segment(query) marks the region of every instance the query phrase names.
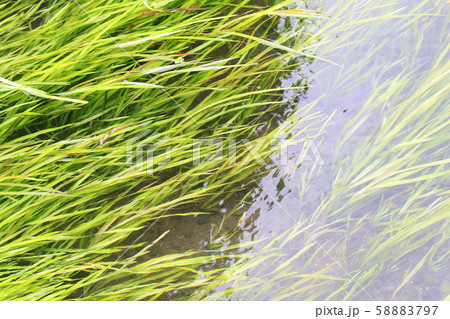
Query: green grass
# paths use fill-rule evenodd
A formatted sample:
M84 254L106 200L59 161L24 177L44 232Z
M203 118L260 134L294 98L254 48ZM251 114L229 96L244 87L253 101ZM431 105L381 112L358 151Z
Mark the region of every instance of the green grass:
M260 165L251 159L251 151L256 151L266 158L273 150L267 140L289 130L288 125L272 130L260 117L282 107L282 102L270 103L282 95L286 88L277 88L280 76L311 57L303 38L282 37L272 30L278 13L290 0L270 8L261 8L248 2L172 1L160 7L156 1L147 2L153 8L207 8L194 11L169 11L138 17L149 9L140 1L47 1L3 2L0 9L0 300L123 300L158 299L179 288L190 290L213 281L218 269L203 273L204 279L196 281L201 266L214 258L193 252L150 258L136 264L136 259L149 251L153 243L137 243L139 253L116 259L132 247L122 242L132 234L142 232L158 218L178 214L195 214L191 207L198 204L202 212L207 212L218 199L227 198L243 183L249 183ZM251 150L238 142L235 164L230 165L227 158L219 158L192 165L192 140L200 138L231 140L251 139L254 143ZM142 132L146 133L136 145L157 145L155 167L170 154L171 160L148 174L145 165L127 165L127 141ZM203 146L202 155L214 153L214 146ZM256 135L255 130L264 124L263 134ZM298 61L288 65L284 62L295 57Z
M355 0L333 9L331 18L316 11L289 10L293 1L279 2L269 10L251 2L171 1L150 1L147 8L142 1L78 1L81 7L74 1L17 1L0 5L0 300L152 300L174 298L194 300L243 299L347 300L387 298L376 290L388 282L396 288L388 292L391 299L408 299L409 282L417 276L435 276L448 271L448 145L447 141L449 118L445 108L448 97L448 18L437 32L441 45L424 67L420 54L426 26L448 11L443 0L431 8L426 3L400 10L392 1L377 0L369 6ZM333 171L333 188L312 211L303 212L298 224L273 238L260 242L233 243L233 237L239 230L213 232L209 250L150 257L151 248L171 230L163 231L154 242L126 241L142 233L159 218L209 212L221 200L247 189L264 173L251 154L258 151L265 159L276 150L268 141L295 129L298 134L311 129L300 121L322 125L322 118L314 109L320 99L297 111L281 124L272 116L287 106L280 98L288 88L280 87L280 78L316 59L333 63L335 51L322 49L344 46L358 29L366 27L366 38L375 38L389 28L414 39L415 47L403 46L404 59L365 71L365 61L382 54L385 40L374 41L372 50L354 50L347 56L352 65L330 79L329 95L348 92L353 79L363 80L376 73L372 91L360 113L344 128L337 151L340 170ZM193 140L206 138L226 141L249 139L253 142L253 150L238 142L234 165L220 157L192 165ZM127 165L127 142L139 133L144 134L135 146L157 146L153 174L143 165ZM373 132L354 146L360 128L376 113L383 113L382 120ZM288 23L300 18L300 30L288 26L288 32L275 32L281 16ZM147 10L176 8L208 8L194 11L168 11L138 17ZM307 177L297 182L300 198L306 198ZM203 145L201 156L214 154L215 145ZM372 17L369 12L383 8L384 16ZM392 76L387 75L401 65L401 71ZM314 166L308 174L313 177L319 168ZM237 261L230 267L226 262L229 257ZM262 249L243 251L254 246Z

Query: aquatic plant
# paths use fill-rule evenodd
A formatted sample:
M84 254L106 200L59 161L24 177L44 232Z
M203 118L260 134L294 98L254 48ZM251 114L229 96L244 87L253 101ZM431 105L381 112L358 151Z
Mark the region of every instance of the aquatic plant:
M449 68L448 21L445 17L448 10L444 1L413 3L379 1L347 1L343 8L339 3L329 9L333 18L324 22L312 33L323 38L317 46L317 53L330 60L338 52L342 67L342 72L326 72L330 69L322 68L322 73L317 75L323 92L333 102L353 88L348 86L356 82L372 81L369 91L365 85L358 89L367 91L367 98L361 101L362 107L353 119L346 123L335 151L336 158L327 173L332 179L331 189L322 193L322 200L296 212L285 209L276 194L262 192L274 202L274 213L293 215L292 227L258 245L256 249L245 254L240 261L216 278L221 286L209 285L195 295L193 299L274 300L419 300L423 298L448 298L449 199L448 195L449 165L448 131L450 120L448 112ZM297 184L301 202L307 201L311 181L306 178L316 176L321 168L317 166L305 165L301 180L292 180L292 175L285 178ZM427 287L437 287L440 293L428 296ZM375 58L384 59L389 63L371 63ZM396 38L394 46L388 43L387 38ZM433 42L423 40L433 34Z

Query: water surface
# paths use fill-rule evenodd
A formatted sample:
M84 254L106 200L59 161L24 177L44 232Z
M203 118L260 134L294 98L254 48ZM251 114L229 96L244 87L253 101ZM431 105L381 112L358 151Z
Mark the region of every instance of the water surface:
M352 168L364 172L377 165L376 148L379 143L376 138L387 119L407 103L404 113L412 112L416 106L410 101L424 83L423 78L430 74L445 54L448 41L448 5L443 1L321 1L309 2L308 8L325 11L332 19L316 23L309 31L322 37L318 44L310 47L317 55L333 62L317 61L293 74L282 83L287 87L295 84L300 76L307 76L311 82L307 95L291 106L298 111L312 105L310 112L319 112L326 121L302 121L292 133L300 132L298 145L290 146L288 163L275 156L269 168L272 172L256 182L257 186L241 210L246 219L241 225L241 241L264 240L254 246L247 263L254 264L245 274L244 278L225 285L216 291L210 298L241 299L341 299L348 295L351 299L374 300L439 300L447 296L450 279L445 255L449 248L448 239L441 230L424 229L422 238L405 236L404 247L397 252L388 247L378 258L371 259L370 263L379 264L380 272L370 280L369 272L377 268L359 269L364 253L369 254L370 246L363 246L387 231L385 226L405 210L416 204L412 194L422 187L430 190L416 205L430 216L436 212L424 203L441 202L448 208L448 197L435 196L446 183L445 173L432 180L439 186L413 183L385 187L382 192L366 196L352 204L346 205L353 198L355 189L346 190L352 183ZM384 158L380 156L380 163L406 155L397 144L400 138L412 134L414 124L424 125L423 134L429 129L418 117L398 132L399 138L390 140L383 150L399 148ZM419 156L414 163L424 165L448 158L448 143L440 142ZM435 116L428 114L428 124L440 120L449 94L443 93L430 110ZM281 19L278 32L292 32L293 19ZM364 158L365 153L373 157L360 167L352 158ZM318 273L329 277L326 284L319 282ZM448 85L448 77L443 77L437 86ZM295 100L295 92L286 93L285 99ZM438 251L435 256L426 256L430 248ZM417 270L409 279L409 271L416 266ZM402 259L394 261L394 254L402 255ZM303 132L309 123L314 129ZM301 278L309 277L310 281L301 283ZM275 238L270 250L266 245ZM304 3L298 3L296 8L304 8ZM363 189L368 183L359 185L357 189ZM314 246L302 255L308 245ZM398 93L391 87L398 84ZM445 138L445 129L438 135ZM424 170L413 176L423 176ZM304 144L306 138L313 144ZM399 224L408 222L405 217ZM263 265L256 263L264 259Z

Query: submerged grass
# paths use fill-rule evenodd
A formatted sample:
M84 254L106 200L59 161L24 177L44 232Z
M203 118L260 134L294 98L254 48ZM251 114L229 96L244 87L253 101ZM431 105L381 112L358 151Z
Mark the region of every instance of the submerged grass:
M371 89L358 114L345 126L336 150L335 170L327 173L333 176L331 192L324 195L314 211L301 211L297 225L269 240L257 251L250 253L216 279L222 286L211 284L193 299L274 300L395 300L448 299L449 223L449 159L448 131L450 123L448 111L449 74L448 15L448 7L444 1L415 3L408 6L381 0L374 2L347 1L343 9L336 4L333 17L341 18L324 22L314 34L323 37L324 46L316 49L330 59L336 48L344 48L342 59L347 67L341 72L324 72L317 77L328 80L328 85L321 83L332 99L351 90L349 84L373 78ZM400 58L381 65L366 65L372 62L371 57L384 57L390 53ZM309 180L298 181L300 198L305 201ZM440 290L441 298L436 295L427 296L427 287L436 287ZM367 51L367 46L357 46L358 41L372 41L372 50ZM373 126L373 131L361 140L360 131ZM433 46L424 40L431 32L435 32ZM397 43L390 47L386 39L395 36ZM277 203L282 214L294 214ZM380 121L374 126L369 123L379 116ZM362 32L364 36L352 38L356 32ZM314 170L304 174L316 175Z
M156 299L172 291L201 287L213 282L220 270L200 271L201 266L218 258L192 252L163 256L136 263L155 243L122 244L132 233L143 232L156 220L176 214L196 214L190 207L197 203L203 212L219 198L229 196L241 183L246 183L261 165L251 157L256 151L265 158L274 150L268 140L289 130L289 125L257 135L262 116L280 107L281 102L267 104L283 94L287 88L276 88L280 76L295 66L285 62L297 56L299 61L311 59L305 39L281 37L271 30L277 15L316 16L318 12L296 11L279 11L292 1L281 2L272 7L258 7L248 2L174 1L41 1L7 1L0 5L0 296L3 300L123 300ZM227 156L202 161L197 165L193 165L193 140L202 138L230 141L246 139L253 140L251 146L237 143L234 164L230 164ZM134 148L153 148L155 154L152 173L127 147L127 141L134 141ZM202 158L215 152L215 145L203 145L200 154ZM124 253L137 246L139 252L131 256ZM163 240L165 232L156 240Z

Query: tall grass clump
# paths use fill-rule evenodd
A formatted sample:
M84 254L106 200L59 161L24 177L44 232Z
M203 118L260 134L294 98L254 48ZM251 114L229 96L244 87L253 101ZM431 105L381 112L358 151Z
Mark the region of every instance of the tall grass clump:
M287 88L279 88L278 82L281 75L303 62L312 59L304 39L294 33L279 35L272 28L280 15L310 16L312 12L283 9L293 1L278 2L272 7L255 5L248 1L138 1L134 0L108 1L89 0L55 1L2 1L0 9L0 300L124 300L159 299L176 290L192 291L213 281L220 269L200 272L200 266L212 261L212 256L191 251L152 258L144 258L155 242L123 243L130 235L145 231L157 219L175 215L190 215L205 212L219 199L229 196L242 184L246 184L260 166L252 156L255 152L266 158L272 150L269 139L290 130L286 125L272 131L269 114L284 106L278 99ZM196 139L236 140L235 161L230 164L228 157L211 157L215 150L215 145L202 145L200 155L201 161L194 166L192 142ZM153 170L126 146L133 140L133 149L154 147ZM251 141L250 146L238 142L244 139ZM137 253L125 254L132 247ZM165 231L156 240L164 240ZM293 114L292 123L299 120Z

